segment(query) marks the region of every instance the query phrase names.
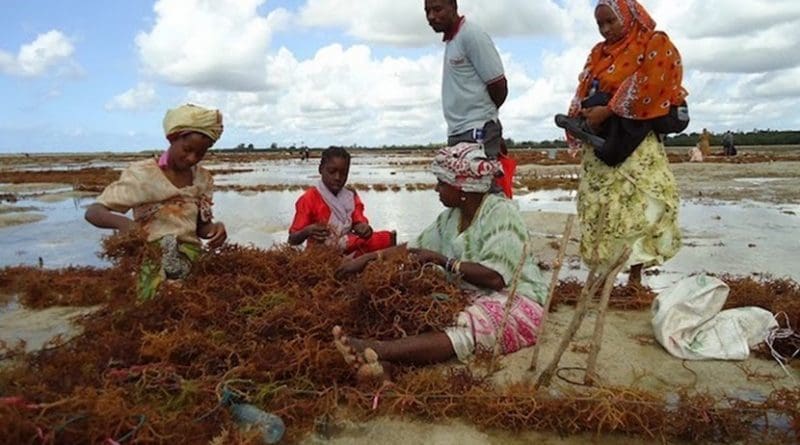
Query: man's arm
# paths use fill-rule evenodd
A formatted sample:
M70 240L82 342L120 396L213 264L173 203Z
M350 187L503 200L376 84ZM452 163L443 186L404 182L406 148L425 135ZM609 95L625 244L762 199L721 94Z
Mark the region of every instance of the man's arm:
M495 105L498 109L502 106L506 99L508 94L508 89L506 77L504 76L487 85L487 90L489 94L491 99Z
M500 56L491 38L484 31L473 30L473 32L466 34L464 41L464 51L474 68L478 76L486 85L487 91L492 101L498 109L506 100L508 93L507 81Z

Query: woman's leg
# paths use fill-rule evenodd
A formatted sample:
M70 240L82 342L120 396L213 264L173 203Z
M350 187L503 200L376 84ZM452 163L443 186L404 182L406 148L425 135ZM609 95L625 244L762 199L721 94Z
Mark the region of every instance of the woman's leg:
M373 349L380 360L394 363L412 365L424 365L443 362L455 357L455 352L448 336L443 332L430 332L389 341L368 340L346 337L340 327L336 326L333 331L334 341L337 342L337 348L341 344L351 348L356 356L363 354L366 349Z

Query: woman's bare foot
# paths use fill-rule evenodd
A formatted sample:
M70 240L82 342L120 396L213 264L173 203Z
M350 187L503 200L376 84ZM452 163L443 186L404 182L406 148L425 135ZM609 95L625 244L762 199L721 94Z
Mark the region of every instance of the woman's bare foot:
M337 325L331 330L334 338L334 344L339 352L341 353L344 359L347 364L356 368L358 367L358 357L359 353L350 345L349 339L345 336L341 327Z
M390 380L385 371L383 364L379 359L378 354L371 348L366 348L361 356L363 358L363 362L359 367L357 371L357 377L361 380Z
M360 380L390 380L390 376L387 372L387 362L382 362L375 350L367 346L365 341L355 339L351 339L345 335L342 328L337 325L332 330L335 345L337 349L342 355L348 365L352 366L356 371L357 378Z

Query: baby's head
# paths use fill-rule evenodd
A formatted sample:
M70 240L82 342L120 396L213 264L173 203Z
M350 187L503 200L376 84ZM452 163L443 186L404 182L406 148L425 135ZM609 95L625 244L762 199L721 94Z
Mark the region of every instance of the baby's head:
M165 134L170 143L167 157L170 165L177 170L182 170L190 168L202 160L206 153L220 137L223 131L222 116L219 110L210 109L188 104L167 111L163 123Z
M343 147L330 147L322 152L319 168L323 184L335 195L344 187L347 182L349 172L350 160L350 155Z

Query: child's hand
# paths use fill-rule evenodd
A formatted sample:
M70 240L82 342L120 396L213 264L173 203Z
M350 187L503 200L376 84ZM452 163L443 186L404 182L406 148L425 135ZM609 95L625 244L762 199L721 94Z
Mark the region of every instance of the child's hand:
M330 235L330 231L327 225L319 223L308 226L304 229L308 236L306 237L318 242L325 242Z
M227 234L226 229L222 222L212 223L205 237L208 241L208 245L211 249L215 249L220 246L225 242L227 238Z
M349 275L360 273L366 266L368 262L365 255L355 259L349 260L345 260L336 270L334 274L337 279L342 279Z
M372 234L373 230L369 224L361 222L357 224L352 227L352 231L361 238L365 239L369 238Z

